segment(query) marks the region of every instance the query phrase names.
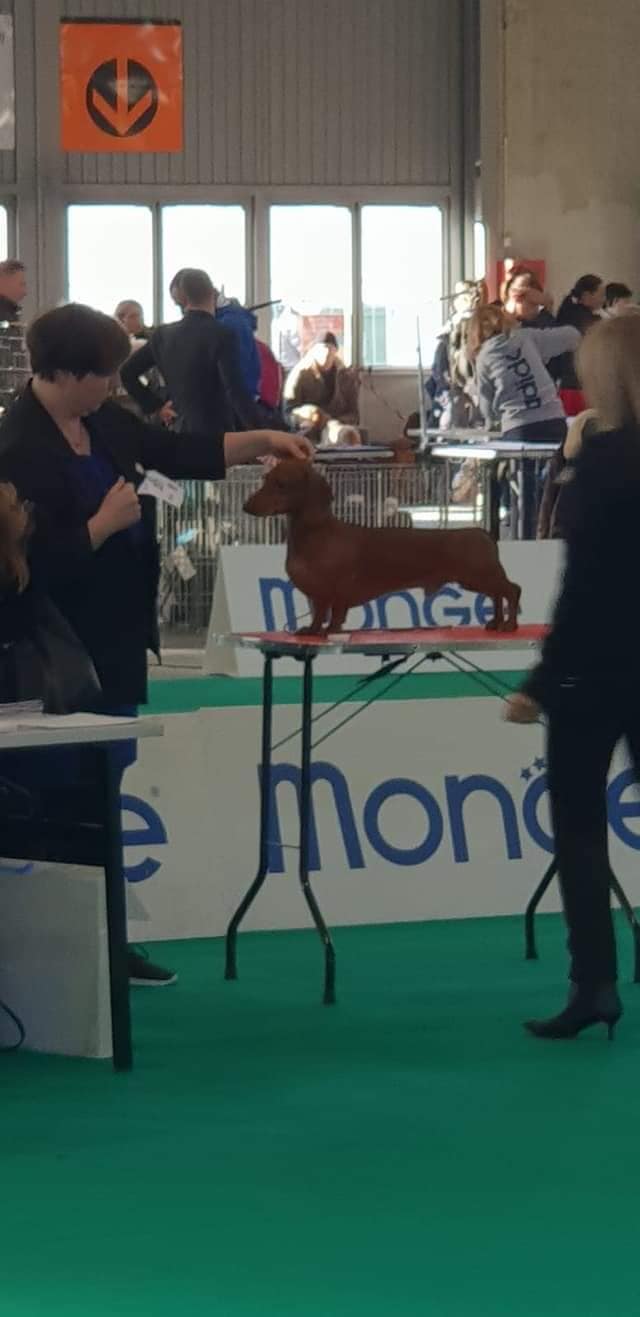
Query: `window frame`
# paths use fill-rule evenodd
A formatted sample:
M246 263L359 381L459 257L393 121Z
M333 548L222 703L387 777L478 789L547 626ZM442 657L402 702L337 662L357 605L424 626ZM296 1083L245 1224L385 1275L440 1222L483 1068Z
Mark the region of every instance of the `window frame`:
M293 201L278 199L269 201L266 210L266 253L267 287L265 298L260 300L269 300L271 296L271 228L269 219L272 208L281 206L290 209L298 206L307 209L311 206L338 208L346 211L350 218L351 273L350 356L350 366L360 369L361 344L356 335L356 327L360 321L361 290L355 276L359 266L356 255L356 246L359 241L360 226L357 214L357 204L350 204L336 199L316 196L312 201L297 199ZM271 320L265 328L267 342L271 345ZM267 318L272 308L266 307Z
M444 295L452 286L453 277L462 277L459 218L452 202L452 189L446 186L364 187L277 186L259 187L152 185L144 188L144 196L138 196L137 185L64 185L62 196L64 242L63 295L68 292L68 263L66 210L69 205L139 204L151 207L154 218L153 238L154 284L154 323L159 323L162 306L162 254L161 209L163 205L233 205L245 208L246 282L246 302L248 306L268 302L270 294L270 255L269 210L272 205L334 205L348 207L352 217L352 365L363 370L361 258L361 207L366 205L437 206L441 208L443 225L442 270ZM417 364L409 364L405 367L374 367L375 376L406 377L415 375ZM257 313L259 336L269 342L270 312L268 308Z
M358 298L361 320L359 344L359 367L365 371L371 371L378 375L403 376L418 369L417 357L414 365L398 366L379 366L367 364L364 360L364 305L362 279L362 256L363 252L362 229L362 211L367 208L378 206L405 208L412 206L419 208L439 209L441 219L441 256L442 324L446 321L447 293L450 285L448 275L450 264L449 244L450 238L449 210L444 205L434 200L417 199L407 202L394 195L393 199L388 198L371 201L367 198L362 200L359 207L359 221L358 226L359 238L360 276Z
M105 196L87 201L66 198L63 209L64 259L64 300L70 300L69 276L70 272L69 253L69 227L68 218L69 210L73 207L90 207L99 208L120 206L135 207L149 211L151 220L152 259L151 264L151 310L154 317L156 312L156 255L157 249L155 207L153 202L146 200L123 199L113 200L111 196Z
M229 197L222 200L205 197L198 199L181 200L175 199L158 201L154 207L154 274L156 285L154 298L159 316L161 316L168 291L164 282L164 247L163 210L170 207L209 207L242 210L244 217L244 255L245 277L245 305L251 305L250 281L251 253L251 211L245 201ZM153 322L160 323L160 317Z

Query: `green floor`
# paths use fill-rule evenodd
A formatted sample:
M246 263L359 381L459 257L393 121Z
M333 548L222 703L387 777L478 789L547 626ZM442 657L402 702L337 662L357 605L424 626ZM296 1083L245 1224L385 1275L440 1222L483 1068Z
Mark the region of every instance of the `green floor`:
M136 1072L115 1077L107 1064L20 1056L0 1057L2 1253L0 1317L131 1317L306 1317L468 1317L637 1317L640 1043L640 988L629 985L628 936L621 928L627 1013L613 1047L600 1031L571 1044L543 1044L523 1035L520 1020L559 1004L564 963L560 920L541 919L542 961L523 963L519 920L494 920L338 931L339 1006L319 1005L320 950L312 933L246 935L241 946L241 981L223 984L221 943L174 944L163 953L182 973L178 989L135 995Z

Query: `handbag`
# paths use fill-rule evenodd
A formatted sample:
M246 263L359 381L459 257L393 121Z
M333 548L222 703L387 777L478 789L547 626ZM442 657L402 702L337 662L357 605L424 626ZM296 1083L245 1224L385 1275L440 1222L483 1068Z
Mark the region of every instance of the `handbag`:
M71 626L47 596L33 596L30 592L24 596L25 618L18 637L0 646L0 703L27 700L41 700L45 713L58 714L98 711L101 707L102 693L100 682L92 660Z

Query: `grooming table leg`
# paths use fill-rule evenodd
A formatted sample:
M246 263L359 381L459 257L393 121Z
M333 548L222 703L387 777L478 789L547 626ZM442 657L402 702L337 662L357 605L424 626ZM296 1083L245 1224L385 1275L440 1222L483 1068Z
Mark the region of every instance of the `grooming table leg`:
M104 799L104 861L109 967L113 1065L116 1071L130 1071L133 1064L129 983L127 957L127 924L125 882L123 867L120 789L120 776L114 766L112 753L109 747L104 747L99 756L99 767Z
M325 957L324 1004L335 1004L335 952L331 938L309 880L309 856L310 824L312 804L311 751L313 696L313 655L305 655L303 675L302 738L301 759L299 880L303 893L324 947Z
M525 959L530 960L538 959L535 937L534 921L536 912L539 904L557 873L557 862L555 856L533 894L527 906L525 914L525 936L526 946Z
M232 918L229 924L226 936L226 951L225 980L237 980L237 935L240 924L264 883L268 873L271 787L273 699L273 657L267 653L264 660L263 683L263 704L261 760L259 861L257 875Z
M611 880L611 888L627 918L634 940L634 983L640 983L640 926L635 911L617 878L612 873Z

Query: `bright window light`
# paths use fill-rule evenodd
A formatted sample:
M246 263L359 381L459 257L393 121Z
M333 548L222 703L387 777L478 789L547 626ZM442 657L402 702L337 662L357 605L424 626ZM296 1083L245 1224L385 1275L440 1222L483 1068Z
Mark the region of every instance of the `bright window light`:
M476 280L483 279L486 275L486 228L482 221L476 220L473 227L474 249L474 277Z
M324 332L331 331L337 336L345 362L351 362L352 270L352 251L351 212L347 207L326 205L277 205L270 208L270 297L279 301L273 309L272 326L272 344L274 352L286 370L291 369L299 358Z
M229 297L237 298L244 305L246 294L246 266L245 209L238 205L185 205L162 206L163 306L163 320L168 321L179 319L180 311L169 295L169 283L178 270L185 267L204 269L210 276L215 286Z
M411 205L367 205L362 207L362 292L363 314L363 361L366 366L411 369L416 367L419 335L423 361L430 362L443 321L443 230L442 213L439 207Z
M4 205L0 205L0 260L5 260L8 256L8 214L7 209Z
M145 324L153 323L153 236L152 213L150 207L135 205L87 205L70 205L67 210L67 291L70 300L84 303L111 315L120 301L130 299L140 302L144 311Z

